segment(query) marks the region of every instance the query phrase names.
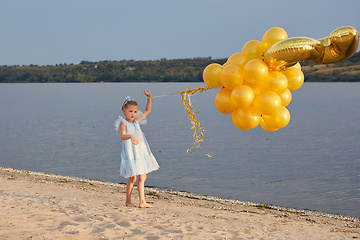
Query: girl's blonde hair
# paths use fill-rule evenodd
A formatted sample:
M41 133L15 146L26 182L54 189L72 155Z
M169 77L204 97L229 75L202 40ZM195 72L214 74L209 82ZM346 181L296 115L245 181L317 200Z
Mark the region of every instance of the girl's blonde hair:
M126 109L129 105L138 106L138 103L134 100L130 99L132 100L127 100L123 103L122 108L122 110Z

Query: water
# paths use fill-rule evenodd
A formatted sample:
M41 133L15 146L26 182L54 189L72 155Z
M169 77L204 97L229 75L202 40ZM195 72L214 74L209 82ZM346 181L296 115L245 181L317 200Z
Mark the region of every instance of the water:
M212 151L213 157L209 158L200 151L188 155L185 151L193 145L192 131L179 95L153 99L153 111L148 117L148 124L142 126L150 146L160 165L160 170L149 174L146 184L161 188L186 191L201 194L317 211L356 217L360 217L360 135L359 131L360 83L305 83L301 88L293 93L293 99L288 108L291 114L291 120L288 126L274 133L266 132L259 127L245 132L236 129L232 124L230 115L222 115L214 108L214 100L217 90L209 90L191 98L198 112L198 118L205 131L204 141L201 145L205 152ZM150 89L154 96L183 91L189 88L202 87L203 83L108 83L104 84L0 84L0 166L115 182L127 182L119 174L121 143L119 134L114 131L114 122L120 113L121 105L126 95L130 95L139 102L140 110L145 108L146 97L141 94L141 89Z

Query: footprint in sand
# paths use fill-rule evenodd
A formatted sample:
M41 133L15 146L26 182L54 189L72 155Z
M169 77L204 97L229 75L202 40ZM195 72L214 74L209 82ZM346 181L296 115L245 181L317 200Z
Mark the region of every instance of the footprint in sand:
M128 222L124 221L120 222L117 222L116 224L123 227L129 227L132 225Z

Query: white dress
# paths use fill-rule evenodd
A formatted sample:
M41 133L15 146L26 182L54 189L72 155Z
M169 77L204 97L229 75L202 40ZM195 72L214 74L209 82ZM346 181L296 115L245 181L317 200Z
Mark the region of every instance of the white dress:
M130 123L123 118L119 116L119 120L126 125L126 135L133 135L139 140L137 145L132 144L131 139L126 140L122 140L122 151L121 156L120 175L126 178L137 175L145 174L154 171L160 168L155 158L152 153L144 135L140 127L138 122L134 119L134 123Z

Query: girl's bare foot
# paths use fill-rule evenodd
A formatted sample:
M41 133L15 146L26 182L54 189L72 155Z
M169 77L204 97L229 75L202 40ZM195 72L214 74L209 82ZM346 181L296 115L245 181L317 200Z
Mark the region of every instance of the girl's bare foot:
M136 205L135 205L131 202L124 204L128 207L136 207Z
M155 207L147 203L140 203L139 206L141 208L153 208Z

